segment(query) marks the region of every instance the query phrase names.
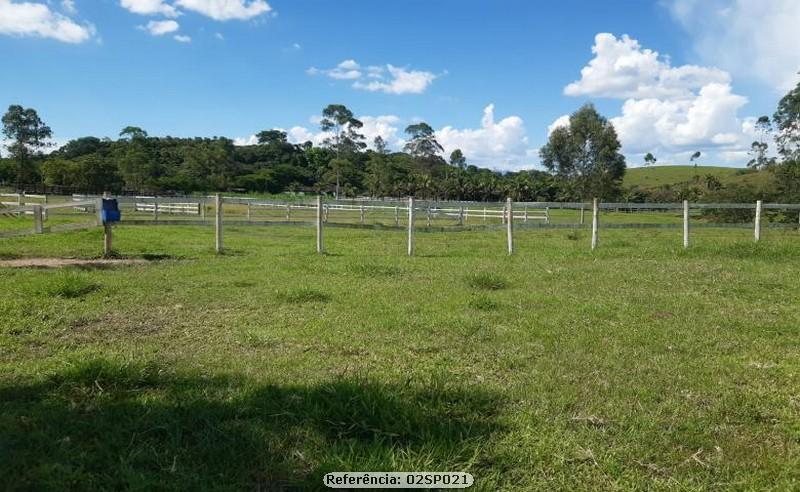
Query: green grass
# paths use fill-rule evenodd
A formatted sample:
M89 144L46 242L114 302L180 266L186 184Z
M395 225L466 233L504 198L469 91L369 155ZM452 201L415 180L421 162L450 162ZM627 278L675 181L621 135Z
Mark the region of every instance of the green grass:
M148 264L80 270L0 269L0 490L124 489L237 490L321 489L323 473L340 470L463 470L477 477L473 490L792 490L800 483L800 283L800 234L768 229L756 245L749 230L693 229L691 250L681 249L681 230L601 230L600 248L592 254L585 230L517 230L515 256L506 256L503 231L417 234L417 257L405 257L405 234L393 231L328 229L325 255L314 254L313 228L227 227L225 255L214 256L212 227L118 227L114 247L121 255L158 259ZM98 257L102 246L100 229L0 240L0 257Z
M735 168L715 166L698 166L696 170L694 166L690 165L676 165L674 166L658 166L631 168L627 170L624 179L624 186L629 187L636 186L642 188L656 188L665 185L675 185L692 181L695 175L704 176L711 174L723 180L736 176L740 169Z

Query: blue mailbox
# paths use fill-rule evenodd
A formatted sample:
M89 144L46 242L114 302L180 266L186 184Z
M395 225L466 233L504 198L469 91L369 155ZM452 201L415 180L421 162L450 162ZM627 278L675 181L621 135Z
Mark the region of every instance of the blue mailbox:
M102 198L102 205L101 216L103 223L108 223L119 222L121 219L121 213L119 209L118 202L116 199L110 199Z

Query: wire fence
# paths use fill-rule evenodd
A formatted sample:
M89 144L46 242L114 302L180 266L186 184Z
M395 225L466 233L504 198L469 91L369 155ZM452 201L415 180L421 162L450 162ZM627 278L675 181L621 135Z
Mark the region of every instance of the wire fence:
M245 197L215 195L199 197L171 197L139 196L117 197L122 216L122 225L160 225L215 226L219 238L217 248L220 252L224 226L255 226L288 225L317 227L319 237L325 227L344 227L403 230L409 234L409 252L413 255L413 233L418 232L507 229L509 253L513 252L513 230L531 228L592 228L592 248L597 247L600 228L683 228L684 246L689 247L689 228L753 228L754 239L760 240L762 228L800 228L800 204L764 203L651 203L551 202L480 202L387 199L379 200L330 200L320 197L295 201L284 201ZM100 215L101 197L88 195L55 196L47 195L2 194L0 208L0 237L53 233L104 226Z

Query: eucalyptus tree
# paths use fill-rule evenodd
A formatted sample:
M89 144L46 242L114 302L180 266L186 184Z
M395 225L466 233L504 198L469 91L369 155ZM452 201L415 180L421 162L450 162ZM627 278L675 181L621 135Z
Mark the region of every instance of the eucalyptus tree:
M342 104L331 104L322 110L322 118L320 122L320 129L324 132L331 133L330 137L326 138L324 144L335 151L336 157L340 162L331 167L335 175L335 197L339 198L341 181L341 171L344 167L341 161L349 161L348 157L366 148L364 136L358 131L363 127L363 123L355 117L352 111Z
M20 105L10 105L7 111L2 118L3 134L11 143L6 145L11 158L16 164L15 180L17 190L21 190L22 183L36 174L32 168L32 158L40 154L42 149L50 145L48 141L52 136L52 130L41 119L34 108L24 108Z

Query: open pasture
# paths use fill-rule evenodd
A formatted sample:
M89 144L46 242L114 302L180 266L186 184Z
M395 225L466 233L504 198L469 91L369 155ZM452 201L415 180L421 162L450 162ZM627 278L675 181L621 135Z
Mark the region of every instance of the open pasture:
M748 229L697 229L689 250L683 250L678 229L603 230L600 249L590 253L588 230L519 229L514 257L505 255L503 230L418 233L416 257L405 257L405 234L399 230L326 229L326 256L314 253L313 228L226 226L225 255L213 255L213 227L125 226L115 227L115 249L123 256L150 260L144 265L50 269L0 269L0 451L0 485L3 489L124 488L255 490L320 489L322 474L337 470L463 470L476 476L475 490L632 490L793 489L800 479L800 305L798 232L767 229L757 245ZM101 229L0 239L0 258L49 257L95 258L101 254Z

